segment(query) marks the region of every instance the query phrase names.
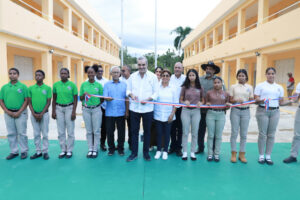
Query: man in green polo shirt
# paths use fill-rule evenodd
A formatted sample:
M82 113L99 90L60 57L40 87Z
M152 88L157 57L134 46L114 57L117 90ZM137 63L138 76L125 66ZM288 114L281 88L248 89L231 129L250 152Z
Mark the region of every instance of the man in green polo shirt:
M42 156L45 160L49 160L48 149L49 141L48 143L49 121L49 116L48 109L50 105L52 95L51 88L43 83L45 77L45 73L41 70L37 70L35 73L36 84L29 87L29 107L31 111L32 115L31 116L31 120L33 128L34 136L34 141L36 148L36 153L31 156L30 159L35 159ZM41 150L41 132L43 137L43 147Z
M19 74L19 70L15 68L9 69L9 73L10 83L6 84L1 88L0 97L0 104L5 113L4 115L7 131L8 132L7 136L10 147L11 152L6 158L7 160L11 160L19 155L19 150L18 145L19 143L21 154L21 159L27 158L28 146L28 138L26 133L27 127L27 123L28 113L26 108L28 103L28 91L27 86L18 81Z

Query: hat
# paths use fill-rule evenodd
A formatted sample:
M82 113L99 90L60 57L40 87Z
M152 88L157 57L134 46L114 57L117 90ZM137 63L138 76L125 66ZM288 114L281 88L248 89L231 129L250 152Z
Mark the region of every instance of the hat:
M215 71L214 75L215 74L218 74L220 71L220 67L214 64L214 62L210 61L206 64L202 64L201 67L204 71L205 71L207 67L212 67Z

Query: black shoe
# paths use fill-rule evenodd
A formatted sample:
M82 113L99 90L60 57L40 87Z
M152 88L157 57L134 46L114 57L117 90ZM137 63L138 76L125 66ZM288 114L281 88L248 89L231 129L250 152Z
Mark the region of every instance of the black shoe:
M66 155L67 160L68 159L72 157L72 152L68 152Z
M46 160L48 160L50 158L48 153L44 153L43 155L43 159Z
M265 159L264 158L260 158L258 161L259 164L264 164L265 163Z
M92 158L92 153L94 152L91 151L90 150L86 156L88 158Z
M274 164L272 160L270 159L266 159L265 162L269 165L273 165Z
M64 158L66 156L66 152L61 152L58 157L60 159Z
M105 145L106 144L101 144L100 147L101 150L105 152L106 150L107 152L107 149Z
M10 160L20 155L18 153L16 154L10 153L6 158L8 160Z
M199 149L194 153L196 154L200 154L204 152L204 149Z
M220 157L218 156L214 156L214 160L215 162L219 162L220 161Z
M113 150L109 150L108 155L109 156L110 156L114 155L114 151Z
M289 163L297 162L297 158L296 158L292 156L289 157L283 160L283 162L288 164Z
M181 150L177 150L179 151L176 151L176 155L179 157L181 157L183 155Z
M209 156L206 158L208 159L206 160L210 162L213 161L213 156Z
M118 154L121 156L124 156L124 150L118 150Z
M125 160L128 162L130 162L136 159L137 159L137 155L132 154Z
M143 156L146 161L151 161L151 158L149 154L147 153L148 154L144 154L144 156Z
M175 151L174 149L170 149L168 152L169 155L176 152Z
M187 157L182 157L183 162L184 161L187 161Z
M196 161L198 159L195 157L191 157L192 162L193 161Z
M91 158L97 158L98 156L98 152L96 151L95 150L92 154Z
M41 157L42 157L42 153L38 154L36 153L31 156L30 157L31 160Z
M26 159L27 157L27 152L23 152L22 154L21 152L21 159Z

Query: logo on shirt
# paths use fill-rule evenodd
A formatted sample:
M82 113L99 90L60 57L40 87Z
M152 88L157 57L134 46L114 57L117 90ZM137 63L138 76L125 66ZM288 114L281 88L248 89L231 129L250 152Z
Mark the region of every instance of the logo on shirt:
M69 89L67 90L71 90L72 89L71 86L66 87Z
M42 90L42 92L45 96L47 93L47 91L46 90Z
M22 93L22 89L19 88L17 91L19 92L17 93Z
M100 90L97 88L94 89L98 92Z
M225 99L225 95L224 97L223 93L220 97L221 99Z

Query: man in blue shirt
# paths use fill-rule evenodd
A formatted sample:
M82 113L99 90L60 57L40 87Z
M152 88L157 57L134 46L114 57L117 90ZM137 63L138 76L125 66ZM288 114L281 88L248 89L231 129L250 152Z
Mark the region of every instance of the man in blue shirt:
M109 149L108 155L111 156L113 155L115 150L116 150L114 141L114 137L115 125L117 125L118 135L118 144L117 148L119 155L124 156L125 128L125 119L128 115L128 105L129 107L128 101L123 100L128 100L126 96L127 84L119 80L120 74L120 67L114 66L110 68L110 73L112 77L112 81L107 82L104 87L104 96L108 98L106 98L106 110L105 114L106 118L106 126L107 138Z

